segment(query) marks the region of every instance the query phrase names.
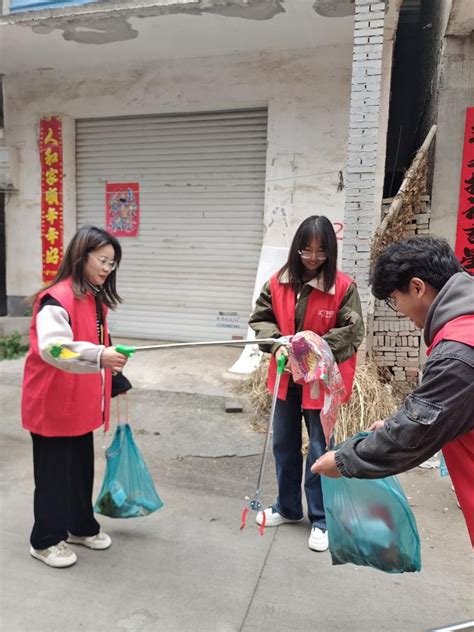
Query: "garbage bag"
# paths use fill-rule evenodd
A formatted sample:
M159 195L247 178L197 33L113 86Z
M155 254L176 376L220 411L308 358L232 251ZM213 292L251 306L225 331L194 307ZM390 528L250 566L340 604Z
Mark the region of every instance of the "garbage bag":
M368 566L390 573L416 572L421 570L420 541L415 518L409 506L408 501L396 476L379 479L330 478L321 476L327 524L330 554L334 565L350 563L361 566Z
M115 518L127 518L142 517L158 510L162 507L163 503L156 491L153 481L144 461L143 457L134 440L129 424L119 424L116 429L112 443L106 451L106 467L103 484L94 507L96 513Z

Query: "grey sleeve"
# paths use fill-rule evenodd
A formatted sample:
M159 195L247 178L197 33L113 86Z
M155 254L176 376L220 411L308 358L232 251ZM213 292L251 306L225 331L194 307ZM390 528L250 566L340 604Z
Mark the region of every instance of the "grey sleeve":
M441 449L444 445L474 428L474 349L461 343L444 341L437 345L425 366L422 382L406 399L404 404L395 415L387 419L384 426L365 437L347 441L336 452L335 458L337 466L343 476L359 478L380 478L406 471L420 464Z

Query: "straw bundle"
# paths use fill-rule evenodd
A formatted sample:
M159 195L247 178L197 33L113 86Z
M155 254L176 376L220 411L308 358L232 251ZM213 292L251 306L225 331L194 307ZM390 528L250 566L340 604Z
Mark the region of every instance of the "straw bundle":
M396 411L400 398L394 392L391 384L385 377L381 375L379 367L373 362L368 362L357 367L353 391L350 401L346 404L340 407L338 418L335 429L335 440L336 444L352 436L358 432L365 430L374 422L380 419L385 419ZM271 396L267 390L266 381L269 360L269 356L265 354L259 367L251 374L244 384L243 387L254 413L251 422L253 429L258 432L264 432L267 426L271 405ZM306 428L303 432L303 452L307 444Z
M252 429L258 432L265 432L268 422L268 418L271 407L271 395L268 390L266 385L267 375L270 358L270 354L264 354L258 368L252 372L242 386L243 390L247 396L253 412L251 420Z
M380 254L385 250L388 245L405 237L405 233L409 225L418 211L419 207L420 197L426 194L429 171L428 156L428 151L436 132L435 124L430 130L423 144L417 152L394 199L373 236L371 248L371 261L373 265Z
M361 431L367 430L373 422L387 418L395 412L398 406L398 402L395 396L390 382L385 381L380 375L379 367L373 362L368 362L357 367L355 376L353 393L349 402L340 407L334 434L336 444L352 436Z

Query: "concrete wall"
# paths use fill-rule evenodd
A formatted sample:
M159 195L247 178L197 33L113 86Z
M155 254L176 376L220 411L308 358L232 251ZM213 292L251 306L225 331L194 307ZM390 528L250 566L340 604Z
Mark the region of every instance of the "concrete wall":
M431 234L445 237L453 246L455 242L459 198L461 165L465 123L465 108L474 106L474 41L467 37L450 37L446 37L442 60L438 112L432 197L431 222Z
M344 213L344 191L338 191L339 173L345 167L349 112L352 42L346 45L322 47L297 52L267 53L170 61L153 67L127 68L113 72L91 70L61 75L47 70L29 74L9 75L5 80L6 116L6 144L18 147L20 155L20 191L10 197L6 208L7 230L7 292L10 297L27 295L39 287L41 266L40 221L40 167L38 151L38 120L43 113L62 113L71 121L77 118L203 111L268 106L268 144L264 218L264 245L271 252L279 252L289 245L297 225L311 213L327 214L337 225L341 239ZM75 230L74 161L65 164L65 242ZM74 154L74 127L68 124L65 133L65 161ZM19 245L26 256L18 257Z

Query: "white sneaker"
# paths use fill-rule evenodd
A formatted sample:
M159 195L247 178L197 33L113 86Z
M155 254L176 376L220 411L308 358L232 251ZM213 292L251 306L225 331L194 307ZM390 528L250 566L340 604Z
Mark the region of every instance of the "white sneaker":
M64 541L60 541L57 545L54 545L42 550L37 550L32 547L30 549L30 554L35 558L54 568L65 568L74 565L77 561L77 556L67 545Z
M261 526L263 522L263 513L265 513L265 527L275 527L287 523L295 523L302 522L303 518L296 520L287 519L276 511L271 507L264 509L264 512L258 512L256 518L256 523Z
M82 545L94 550L103 550L107 549L111 546L112 542L111 538L104 532L100 532L93 536L75 536L70 533L67 542L71 544L75 544Z
M313 527L309 536L308 545L311 550L321 552L328 550L328 535L327 531L323 531L317 527Z

